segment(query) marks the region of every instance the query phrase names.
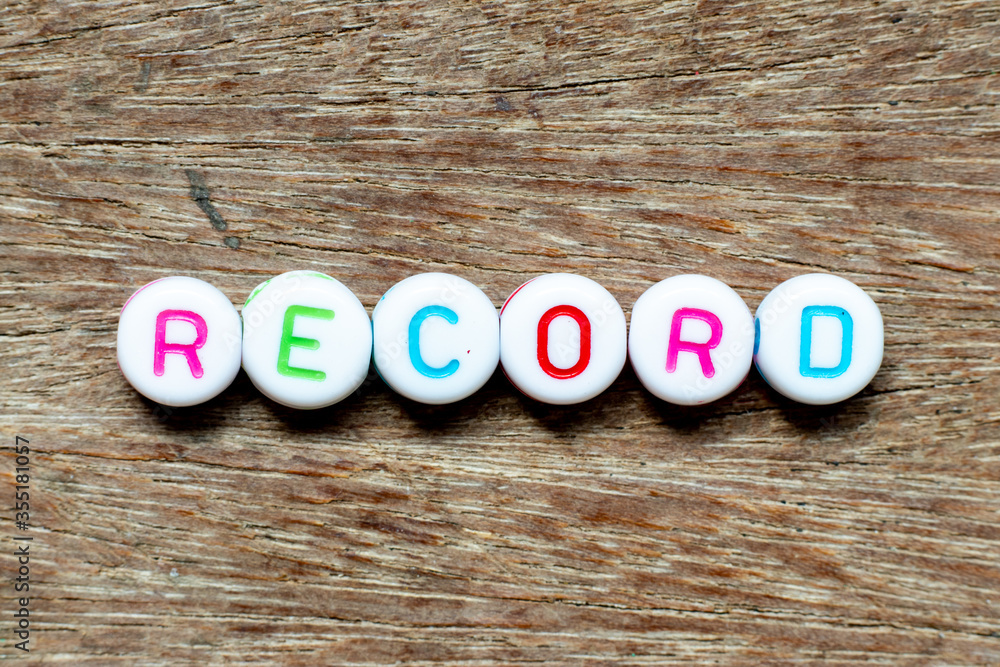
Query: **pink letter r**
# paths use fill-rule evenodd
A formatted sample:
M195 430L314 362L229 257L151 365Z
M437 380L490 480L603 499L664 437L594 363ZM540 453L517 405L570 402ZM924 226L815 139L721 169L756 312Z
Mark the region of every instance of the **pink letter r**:
M674 314L672 321L667 353L666 370L670 374L676 371L678 352L683 351L694 352L698 356L704 376L708 378L714 377L715 371L709 352L720 344L723 333L723 327L719 318L713 313L709 311L695 308L680 308ZM709 340L703 343L684 341L680 339L682 325L684 318L701 320L710 326L711 332Z
M201 378L204 374L203 369L196 351L203 346L207 339L207 326L205 320L199 315L191 311L179 310L164 310L158 314L156 324L154 350L154 361L153 368L155 376L162 376L165 371L165 355L171 353L183 355L186 359L192 374L194 378ZM196 331L196 336L194 342L187 344L166 342L166 325L169 320L178 320L185 321L193 325Z

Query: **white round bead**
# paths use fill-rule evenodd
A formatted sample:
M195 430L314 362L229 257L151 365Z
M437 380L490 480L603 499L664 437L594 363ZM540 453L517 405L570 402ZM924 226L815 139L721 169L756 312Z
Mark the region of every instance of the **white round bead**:
M372 341L371 323L362 304L348 288L330 276L314 271L291 271L266 281L253 290L243 307L243 366L254 385L264 394L280 404L299 409L314 409L328 406L343 400L356 390L366 378L371 359Z
M496 307L479 288L465 279L445 273L425 273L409 277L390 288L375 306L372 316L374 336L374 357L376 370L386 383L403 396L427 404L446 404L466 398L482 387L492 376L499 361L499 323Z
M534 399L551 404L573 404L589 400L607 389L620 374L626 359L627 338L625 316L617 301L607 290L593 280L573 274L547 274L526 282L511 295L500 311L500 359L505 374L520 391Z
M227 297L209 283L194 278L177 276L156 280L137 290L126 303L120 314L117 341L117 360L123 375L138 392L160 404L179 407L200 404L216 396L229 386L239 371L241 351L241 329L239 315Z
M632 310L628 343L629 359L640 381L655 396L678 405L699 405L719 399L736 389L747 376L752 362L754 335L753 317L742 298L723 282L704 275L679 275L664 280L650 287L636 302Z
M758 328L754 359L761 376L778 392L799 402L816 405L832 404L849 398L865 387L878 371L882 360L884 335L882 317L876 304L862 289L844 278L827 274L806 274L784 281L767 295L756 311L755 324Z

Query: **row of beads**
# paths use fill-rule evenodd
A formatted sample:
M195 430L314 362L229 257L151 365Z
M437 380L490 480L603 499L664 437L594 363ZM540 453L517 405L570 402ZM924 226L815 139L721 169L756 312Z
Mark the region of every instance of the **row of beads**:
M121 311L118 334L118 363L126 379L142 394L163 405L186 406L205 402L227 388L242 366L257 389L278 403L300 409L322 408L344 399L364 382L372 359L380 377L397 392L420 403L443 404L465 399L484 385L500 364L507 377L524 394L548 404L574 404L593 398L612 385L628 358L642 384L658 398L680 405L704 404L726 396L744 381L753 362L770 386L793 400L818 405L842 401L864 388L878 371L883 355L883 323L878 307L866 293L846 279L826 274L807 274L790 279L768 293L753 317L742 298L724 283L703 275L679 275L654 284L633 305L630 328L618 302L605 288L585 277L568 274L546 274L524 283L507 300L499 312L480 288L453 274L429 273L412 276L389 288L376 305L370 318L358 298L339 281L316 271L290 271L265 282L252 291L239 314L222 291L191 277L170 277L151 282L133 294Z

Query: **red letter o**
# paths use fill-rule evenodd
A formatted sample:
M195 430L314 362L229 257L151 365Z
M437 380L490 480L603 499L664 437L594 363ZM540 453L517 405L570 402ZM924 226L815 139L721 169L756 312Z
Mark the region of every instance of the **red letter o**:
M539 321L537 335L537 356L539 364L545 373L552 377L559 379L570 379L582 373L588 366L591 354L591 327L589 319L580 309L569 305L558 305L545 312ZM573 366L564 369L556 367L550 360L548 352L548 336L549 328L553 320L561 316L567 316L573 318L580 328L580 347L579 358Z

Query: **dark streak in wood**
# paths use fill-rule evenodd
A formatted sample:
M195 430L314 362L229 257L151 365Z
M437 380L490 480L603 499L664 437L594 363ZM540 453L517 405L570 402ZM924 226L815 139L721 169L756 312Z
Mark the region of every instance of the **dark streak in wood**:
M209 190L202 175L192 169L186 169L185 173L190 183L190 196L195 201L198 206L206 215L214 228L221 231L227 229L227 225L212 203Z
M142 60L140 67L140 73L138 82L132 88L137 92L146 92L148 88L150 75L152 64L150 60Z

